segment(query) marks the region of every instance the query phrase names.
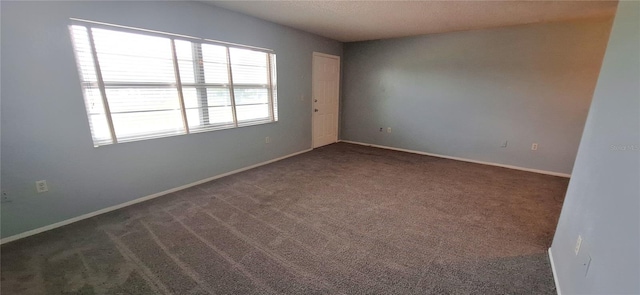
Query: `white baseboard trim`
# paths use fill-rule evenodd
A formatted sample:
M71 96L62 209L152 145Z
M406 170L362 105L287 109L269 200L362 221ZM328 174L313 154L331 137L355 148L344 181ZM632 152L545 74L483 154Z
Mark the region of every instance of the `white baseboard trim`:
M139 203L181 190L207 182L220 178L255 168L311 151L312 149L304 150L256 164L231 171L181 186L173 188L116 205L95 211L62 221L4 238L0 240L0 244L3 244L17 240L57 228L102 214Z
M551 248L548 248L548 254L550 262L553 275L554 279L554 281L557 292L558 295L561 295L561 290L559 284L559 282L556 270L552 253Z
M365 143L353 141L345 140L338 140L342 142L361 145L392 150L424 155L437 157L455 160L480 164L500 167L517 170L549 175L569 178L572 176L568 174L556 172L534 169L515 166L496 163L488 162L456 157L430 153L414 150L405 149L386 146Z

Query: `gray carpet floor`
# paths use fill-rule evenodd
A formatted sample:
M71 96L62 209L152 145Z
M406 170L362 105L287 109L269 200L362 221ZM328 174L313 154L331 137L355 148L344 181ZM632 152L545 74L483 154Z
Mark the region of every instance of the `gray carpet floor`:
M568 181L563 178L349 144L338 143L274 163L217 180L4 245L1 250L1 294L392 294L556 294L546 250L552 239Z

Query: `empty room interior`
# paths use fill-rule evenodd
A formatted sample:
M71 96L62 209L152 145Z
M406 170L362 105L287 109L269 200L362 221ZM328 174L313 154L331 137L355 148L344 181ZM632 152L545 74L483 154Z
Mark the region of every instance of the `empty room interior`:
M640 1L223 1L1 1L0 79L1 294L640 294Z

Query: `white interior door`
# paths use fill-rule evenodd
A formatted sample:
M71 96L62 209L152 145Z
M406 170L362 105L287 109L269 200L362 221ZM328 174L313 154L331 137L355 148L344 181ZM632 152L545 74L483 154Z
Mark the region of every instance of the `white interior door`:
M339 93L340 73L340 57L313 52L313 58L312 89L313 93L312 98L312 123L313 127L312 130L313 146L314 148L337 142L338 138Z

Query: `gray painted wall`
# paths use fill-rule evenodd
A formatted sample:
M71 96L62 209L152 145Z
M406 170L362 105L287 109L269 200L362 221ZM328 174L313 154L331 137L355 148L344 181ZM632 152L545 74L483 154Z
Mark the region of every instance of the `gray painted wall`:
M1 214L1 236L6 237L240 168L310 148L311 144L311 60L313 51L342 56L341 43L204 4L192 2L10 2L2 1L1 6L1 167L1 185L11 201L2 203ZM279 122L271 124L93 148L68 29L69 17L93 20L275 49L278 61L279 94ZM36 195L34 181L42 179L48 180L50 192ZM272 137L272 143L265 146L265 136Z
M377 41L345 43L343 91L342 139L414 150L444 155L562 173L570 173L575 157L611 26L611 19L594 21L528 25ZM392 127L392 133L379 132L380 127ZM540 144L537 152L530 151L533 142ZM505 140L510 141L507 148L500 147Z
M551 249L562 294L640 294L640 2L631 1L620 2L586 124L562 212ZM583 240L580 252L576 256L574 249L578 235L582 236ZM589 256L592 260L586 275L582 264Z

